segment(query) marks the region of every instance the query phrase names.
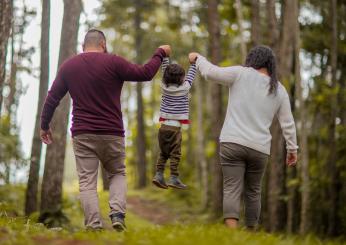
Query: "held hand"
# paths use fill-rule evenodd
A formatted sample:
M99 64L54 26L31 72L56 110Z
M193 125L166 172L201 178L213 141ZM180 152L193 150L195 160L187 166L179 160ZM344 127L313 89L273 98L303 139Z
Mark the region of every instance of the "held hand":
M188 58L189 56L189 60L190 64L194 64L196 61L199 54L199 53L194 52L190 52Z
M297 152L288 152L286 158L286 164L290 167L294 167L297 163Z
M52 134L50 129L46 130L42 130L41 128L40 133L40 137L42 142L48 145L49 143L50 145L53 141Z
M167 57L170 56L171 52L171 48L170 45L162 45L158 47L162 49L165 51Z

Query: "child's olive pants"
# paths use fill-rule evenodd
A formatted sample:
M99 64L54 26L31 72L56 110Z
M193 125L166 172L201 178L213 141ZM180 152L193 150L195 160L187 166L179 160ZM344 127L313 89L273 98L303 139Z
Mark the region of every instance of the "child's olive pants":
M178 170L178 166L180 161L181 155L181 149L182 135L180 127L171 126L162 124L159 130L158 137L159 142L160 152L159 158L156 165L157 171L162 172L164 171L167 160L170 159L170 167L171 175L179 176Z

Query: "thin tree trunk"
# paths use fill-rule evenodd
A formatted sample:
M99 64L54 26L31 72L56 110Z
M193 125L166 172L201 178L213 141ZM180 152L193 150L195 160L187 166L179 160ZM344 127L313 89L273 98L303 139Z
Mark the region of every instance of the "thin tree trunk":
M337 96L332 96L330 100L331 109L330 122L328 136L328 142L329 152L327 160L327 166L329 174L330 182L328 193L330 202L328 216L328 235L336 235L337 205L337 179L338 175L336 165L337 160L336 129L336 125L335 121L337 116L338 108L337 100ZM337 0L330 0L330 15L332 35L331 34L330 61L332 82L331 86L333 90L337 87L337 79L336 75L337 71L337 63L338 53L337 49L338 35L338 28L337 23L338 19L337 12Z
M246 43L244 37L244 30L243 26L244 20L242 6L241 0L235 0L235 7L237 16L237 20L240 34L240 42L241 54L242 62L244 62L246 57L247 52L246 47Z
M295 76L296 92L298 100L299 107L298 108L299 112L300 126L299 134L300 142L299 141L300 149L300 161L301 183L302 181L301 190L301 202L300 225L299 230L301 234L305 234L309 231L310 221L309 213L310 195L309 163L308 142L308 135L306 123L306 108L305 101L303 95L303 88L301 79L300 66L300 30L298 18L299 14L299 4L297 0L294 0L294 18L296 21L294 49L295 57Z
M211 205L214 217L219 217L222 212L222 201L223 197L222 188L222 175L221 168L219 162L219 158L218 154L219 150L219 136L223 119L222 110L222 89L220 85L215 84L211 84L209 89L211 96L211 102L213 106L210 111L211 121L211 136L216 146L214 155L211 160L212 170L212 196ZM218 0L208 0L208 21L209 43L209 49L211 56L211 61L215 64L219 63L221 59L220 32L220 18L218 12Z
M275 0L267 0L266 3L267 16L268 28L268 32L269 46L272 47L277 53L277 43L279 36L278 22L276 17L275 10Z
M137 97L137 137L136 141L137 145L137 169L138 173L137 188L143 188L147 185L146 170L147 166L146 159L146 149L145 136L144 113L143 102L142 87L142 83L138 82L136 85ZM135 17L134 21L135 29L135 37L136 59L137 63L141 63L141 57L142 35L140 26L141 22L141 4L140 0L135 0Z
M6 70L6 62L7 50L8 40L10 36L11 25L13 16L13 1L11 0L4 0L0 1L0 114L1 116L3 98L2 91L3 93L3 88L5 80Z
M40 75L39 96L38 100L34 133L32 144L30 162L30 168L28 181L27 185L25 205L25 214L29 215L37 210L38 206L37 202L39 174L41 153L42 149L42 145L39 134L40 130L40 115L48 87L49 79L49 52L46 51L49 50L49 40L50 18L50 0L42 0L42 9L41 32L41 46L40 71Z
M260 4L259 0L251 0L251 43L254 47L255 46L261 43L260 36L261 38L260 31Z
M206 158L205 153L205 149L204 142L205 140L203 124L203 98L202 81L196 78L195 85L196 89L197 105L197 143L196 147L197 161L199 166L200 172L201 194L201 203L202 209L206 209L208 206L208 195L209 191L208 178L208 167Z
M40 209L41 215L49 213L61 212L62 196L62 189L66 142L67 128L70 105L70 99L68 95L64 97L56 111L51 126L53 133L54 144L48 145L46 155L44 172L42 185L41 200L41 207ZM64 11L61 36L59 60L58 65L59 66L68 58L76 54L76 50L79 25L79 19L82 8L82 4L81 0L76 0L72 1L68 0L64 0Z

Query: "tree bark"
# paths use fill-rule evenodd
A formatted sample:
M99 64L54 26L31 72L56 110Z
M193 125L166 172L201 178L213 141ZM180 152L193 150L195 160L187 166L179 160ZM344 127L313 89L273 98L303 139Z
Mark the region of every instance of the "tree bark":
M197 102L197 143L196 147L197 161L199 166L200 172L200 186L202 191L201 194L201 205L202 209L206 209L208 206L208 195L209 191L208 178L208 167L206 158L205 153L205 145L204 147L205 138L203 124L203 95L202 84L201 80L197 79L196 78L195 82Z
M47 149L43 179L41 197L41 209L40 207L41 217L43 213L61 212L62 196L62 187L65 155L67 128L70 104L70 99L67 94L62 100L59 106L55 111L55 115L52 121L51 126L53 134L54 144L48 145ZM82 4L81 0L69 1L71 0L64 0L64 11L61 36L59 60L58 64L59 66L68 58L76 54L76 49L79 25L79 19L82 8Z
M279 36L278 22L276 17L275 10L275 0L267 0L266 3L267 16L268 30L268 38L269 46L272 47L277 53L277 43Z
M136 141L137 145L137 164L138 178L136 188L143 188L146 186L147 182L146 174L147 170L146 153L145 132L144 117L143 98L142 91L142 83L138 82L136 85L137 97L137 137ZM141 27L140 26L142 20L141 13L141 0L135 0L135 15L134 19L135 31L135 38L136 60L138 64L142 61L141 57L142 39Z
M245 62L245 60L247 52L246 47L246 43L244 37L244 32L243 25L244 19L242 9L242 5L241 0L235 0L235 7L237 16L237 20L240 34L240 40L241 56L242 62Z
M219 151L219 136L223 120L222 105L222 89L220 85L215 84L211 84L209 88L211 96L211 104L213 105L210 112L211 120L211 136L214 143L215 141L215 153L211 160L212 170L212 196L211 205L214 217L219 217L222 213L222 201L223 197L222 188L223 184L221 168L218 155ZM209 49L212 63L216 64L220 62L221 58L220 33L220 19L218 11L218 0L208 0L208 21L209 43Z
M0 114L1 116L3 98L2 91L3 93L3 88L5 80L6 72L6 62L7 50L8 40L10 36L10 32L12 24L13 12L13 1L11 0L3 0L1 1L0 2Z
M259 0L251 0L251 42L252 46L256 46L256 45L260 44L261 40L260 39L261 35L260 34L260 4Z
M301 234L305 234L309 231L310 221L309 215L310 193L309 163L308 142L308 135L306 123L306 104L303 95L303 90L301 78L300 67L300 28L298 19L299 15L299 4L297 0L294 0L294 12L295 26L296 24L295 31L294 51L295 57L295 73L296 91L298 102L298 110L300 125L299 135L300 141L299 140L300 150L300 162L301 192L301 201L300 224L299 231Z
M39 93L35 123L34 134L32 142L31 154L30 161L30 168L29 175L26 192L25 207L25 213L27 216L36 211L37 211L38 206L37 202L39 174L40 164L40 160L42 148L42 144L40 138L40 115L48 88L49 78L49 40L50 18L50 0L42 0L42 9L41 32L41 45L40 72L40 78Z
M331 107L330 110L330 117L328 137L328 142L329 152L327 160L327 166L329 175L330 183L328 190L329 197L329 201L328 224L328 235L335 235L336 233L337 207L337 180L338 176L336 164L337 160L336 130L336 123L335 123L338 111L337 96L333 95L330 99L330 103ZM330 0L330 12L331 30L330 55L331 77L332 82L331 85L331 89L335 90L337 86L337 79L336 75L337 71L338 47L338 28L337 23L338 19L337 12L337 0Z

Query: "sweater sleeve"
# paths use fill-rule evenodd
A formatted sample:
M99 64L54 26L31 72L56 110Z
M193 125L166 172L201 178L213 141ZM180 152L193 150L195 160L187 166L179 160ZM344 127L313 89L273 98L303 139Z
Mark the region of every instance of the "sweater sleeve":
M185 78L185 82L189 82L188 83L191 87L194 79L195 79L196 71L196 64L191 64L189 68L188 72Z
M169 57L164 57L163 60L161 68L162 69L162 73L163 75L165 71L170 62Z
M197 68L205 79L208 80L225 85L229 86L231 85L236 81L240 74L243 68L240 66L220 67L215 65L211 63L204 57L200 55L199 54L196 63Z
M68 88L62 76L62 69L60 69L55 80L54 81L49 91L44 104L43 107L41 115L41 129L43 130L47 130L49 129L49 125L52 119L54 112L56 108L59 104L61 100L66 94L68 90Z
M164 50L159 48L160 49L157 49L152 57L147 63L143 65L139 65L131 63L126 60L125 59L118 56L117 55L114 59L115 61L115 65L117 73L120 79L124 81L136 81L134 82L148 81L152 80L155 75L160 67L163 59L166 55Z
M286 91L284 91L284 95L282 99L282 101L277 113L278 118L286 143L286 148L288 152L296 152L298 148L297 142L296 129L294 119L291 110L290 102L289 97Z

